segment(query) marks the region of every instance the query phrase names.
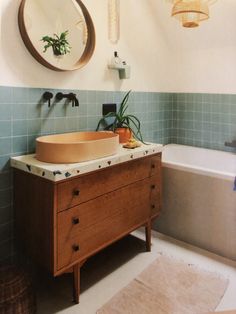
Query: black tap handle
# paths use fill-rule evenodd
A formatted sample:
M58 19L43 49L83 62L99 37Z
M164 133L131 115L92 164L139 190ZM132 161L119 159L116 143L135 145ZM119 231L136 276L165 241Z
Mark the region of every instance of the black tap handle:
M59 101L63 99L64 97L63 93L59 92L58 92L55 97L57 101Z
M74 105L77 107L79 107L79 100L75 97L74 101Z
M48 107L50 107L51 103L51 99L53 98L53 94L50 92L46 91L46 93L45 91L42 97L44 101L48 101Z
M64 98L68 98L66 99L72 100L75 96L75 94L71 93L65 94L67 93L58 92L56 95L56 99L59 101L63 99Z
M76 94L74 93L62 94L64 93L58 92L55 97L56 97L56 100L59 101L63 99L64 98L66 98L72 102L72 105L73 107L76 106L78 107L79 106L79 102L77 98L76 99Z

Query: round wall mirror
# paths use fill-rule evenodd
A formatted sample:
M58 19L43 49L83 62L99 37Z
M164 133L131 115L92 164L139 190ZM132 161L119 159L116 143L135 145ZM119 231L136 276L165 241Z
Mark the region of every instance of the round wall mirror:
M94 51L95 45L95 32L92 20L87 9L80 0L22 0L19 9L18 19L20 32L23 40L27 48L34 58L43 65L53 70L60 71L76 70L85 65L90 59Z

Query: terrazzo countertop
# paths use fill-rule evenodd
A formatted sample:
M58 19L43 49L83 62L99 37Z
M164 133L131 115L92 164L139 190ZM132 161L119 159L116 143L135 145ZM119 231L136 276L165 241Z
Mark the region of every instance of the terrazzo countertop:
M146 145L142 144L139 148L131 149L123 148L121 144L119 150L117 154L110 156L89 161L81 162L77 163L63 164L57 164L47 163L39 161L35 158L35 154L25 155L14 157L11 158L11 166L21 170L44 178L52 181L57 182L69 178L77 176L97 170L105 168L112 166L135 159L140 158L162 152L163 148L162 144L148 143L150 144Z

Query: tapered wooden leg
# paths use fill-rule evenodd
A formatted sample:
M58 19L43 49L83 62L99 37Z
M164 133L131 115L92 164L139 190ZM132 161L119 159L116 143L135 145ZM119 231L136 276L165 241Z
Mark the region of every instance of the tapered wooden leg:
M148 221L148 222L145 227L146 243L146 251L151 251L151 221Z
M77 264L73 266L73 293L74 301L77 305L79 303L80 287L80 264Z

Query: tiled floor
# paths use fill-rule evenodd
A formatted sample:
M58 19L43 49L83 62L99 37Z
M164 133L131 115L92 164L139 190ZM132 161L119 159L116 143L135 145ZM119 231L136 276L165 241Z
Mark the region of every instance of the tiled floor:
M47 314L60 313L71 314L75 313L84 314L95 314L97 310L117 292L125 286L162 253L182 260L188 263L192 263L203 269L215 272L229 279L229 285L223 298L217 308L219 310L236 309L236 263L226 259L165 236L153 231L152 240L152 252L145 252L145 244L143 240L143 230L139 230L133 233L134 236L129 236L88 260L83 267L81 277L81 289L80 304L74 305L72 301L72 278L71 274L66 274L57 278L53 279L44 275L40 277L40 284L38 288L37 300L38 314Z

